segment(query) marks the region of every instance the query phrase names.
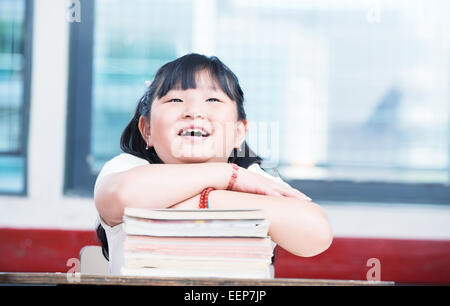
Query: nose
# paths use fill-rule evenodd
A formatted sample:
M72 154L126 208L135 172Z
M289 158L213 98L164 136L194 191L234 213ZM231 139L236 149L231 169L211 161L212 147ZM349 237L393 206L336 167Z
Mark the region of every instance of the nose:
M193 118L193 119L197 118L201 118L204 119L205 117L205 115L203 113L186 111L186 112L183 113L183 119L189 118Z
M201 103L185 103L186 107L183 113L183 119L187 118L191 118L195 119L196 118L200 118L204 119L206 116L207 115L203 112Z

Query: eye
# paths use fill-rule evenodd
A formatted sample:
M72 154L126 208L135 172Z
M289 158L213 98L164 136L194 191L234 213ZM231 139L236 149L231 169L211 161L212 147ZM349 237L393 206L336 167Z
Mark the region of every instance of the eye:
M220 102L221 102L221 101L215 98L210 98L206 101Z
M169 102L182 102L182 100L180 99L175 98L168 101Z

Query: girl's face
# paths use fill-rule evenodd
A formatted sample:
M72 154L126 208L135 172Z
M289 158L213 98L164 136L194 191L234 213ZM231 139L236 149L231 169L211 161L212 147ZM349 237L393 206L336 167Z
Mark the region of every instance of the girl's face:
M196 88L184 90L173 89L160 99L153 100L150 116L150 122L145 118L141 117L139 121L139 128L144 139L149 147L153 146L160 159L165 163L190 163L213 162L227 162L229 156L234 148L238 148L244 141L247 133L247 120L238 121L236 102L232 101L210 77L208 71L204 70L198 72L196 76ZM185 133L190 134L187 129L192 128L202 130L203 136L181 136Z

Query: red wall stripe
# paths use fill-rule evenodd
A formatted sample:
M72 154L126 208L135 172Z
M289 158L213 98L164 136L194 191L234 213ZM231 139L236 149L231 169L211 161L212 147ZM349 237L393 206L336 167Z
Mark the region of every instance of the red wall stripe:
M282 249L278 249L275 265L276 277L340 279L367 280L367 273L373 266L367 266L367 261L371 258L377 258L380 262L380 281L393 281L397 283L424 284L450 284L450 241L428 240L388 239L364 238L345 238L337 237L333 242L329 249L323 253L313 257L307 258L297 257Z
M5 272L66 272L71 268L66 266L68 258L79 258L79 253L83 246L88 245L98 245L95 231L83 231L44 229L22 229L0 228L0 271Z
M336 237L328 250L321 254L308 258L294 256L280 247L276 248L275 277L288 278L345 279L366 280L366 273L371 267L366 266L368 258L376 258L380 260L381 281L394 281L398 283L431 284L450 284L450 241L364 238L350 238ZM0 272L67 272L71 267L66 267L67 259L72 258L78 258L80 250L86 245L99 245L94 231L42 229L26 229L0 228Z

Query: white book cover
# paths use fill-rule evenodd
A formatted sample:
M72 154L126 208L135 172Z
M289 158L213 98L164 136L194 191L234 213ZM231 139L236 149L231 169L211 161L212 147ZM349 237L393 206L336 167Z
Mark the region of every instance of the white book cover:
M197 237L268 237L269 222L266 220L232 220L222 221L224 220L202 223L194 223L167 224L159 223L155 224L139 220L128 216L123 216L125 234L132 235L157 236L174 236Z
M155 209L133 208L126 207L124 211L125 216L142 218L155 219L180 220L201 220L220 219L224 220L235 219L265 219L266 217L264 210L258 209L241 209L237 210L235 209L231 210L207 209L179 210L181 209Z

